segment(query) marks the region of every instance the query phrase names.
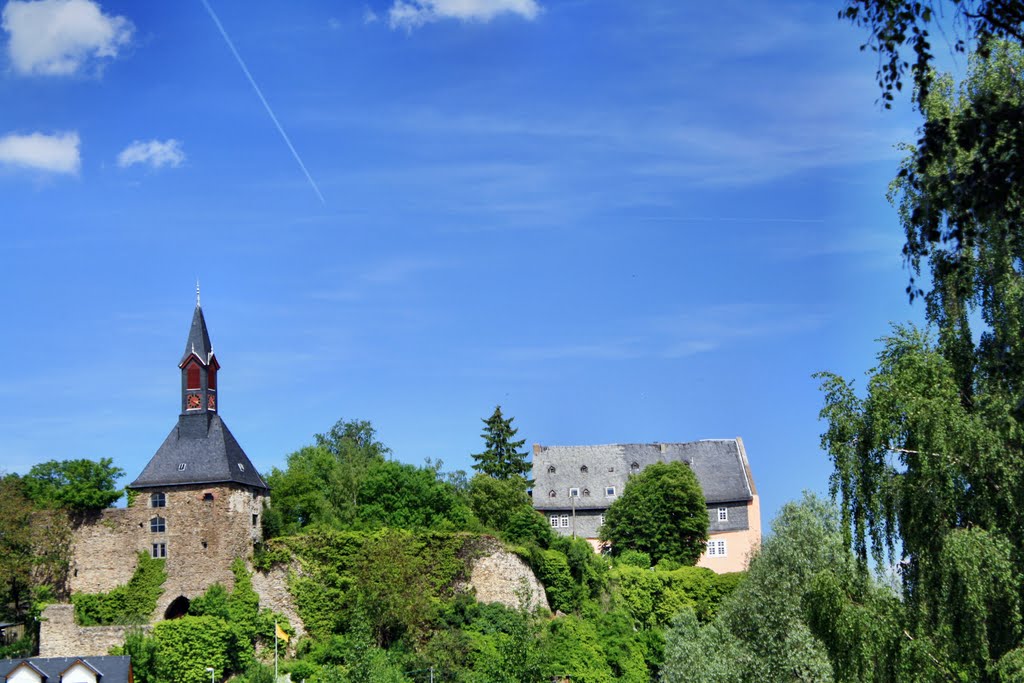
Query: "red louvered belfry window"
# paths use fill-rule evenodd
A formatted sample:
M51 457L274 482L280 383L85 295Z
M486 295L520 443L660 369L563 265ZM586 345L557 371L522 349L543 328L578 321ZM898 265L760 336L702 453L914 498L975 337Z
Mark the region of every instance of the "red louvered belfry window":
M200 369L197 363L193 361L187 366L187 389L200 389Z

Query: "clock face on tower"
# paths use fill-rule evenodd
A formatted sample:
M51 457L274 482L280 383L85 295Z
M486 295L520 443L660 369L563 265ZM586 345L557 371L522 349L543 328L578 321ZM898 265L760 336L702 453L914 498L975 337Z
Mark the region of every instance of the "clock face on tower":
M186 406L188 410L193 410L201 408L201 399L199 394L188 394L186 398Z
M216 399L215 395L209 394L208 397L208 410L216 410Z

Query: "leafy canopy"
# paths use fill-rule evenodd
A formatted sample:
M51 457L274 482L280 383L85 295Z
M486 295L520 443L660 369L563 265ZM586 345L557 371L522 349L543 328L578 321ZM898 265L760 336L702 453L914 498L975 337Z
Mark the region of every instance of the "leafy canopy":
M628 481L622 494L607 511L601 533L602 540L610 542L613 555L628 549L647 553L654 564L665 558L686 565L694 565L704 550L708 535L708 515L703 494L695 475L689 467L680 462L651 464Z
M990 681L1016 666L1023 639L1024 528L1020 514L1024 500L1024 266L1024 220L1020 176L1024 160L1024 93L1020 87L1024 56L1019 45L992 42L987 56L973 56L966 81L957 86L949 76L939 77L922 102L926 133L943 141L940 155L923 142L912 148L889 192L907 235L906 254L916 274L927 268L931 288L924 293L928 330L897 326L883 341L876 368L869 372L866 395L859 396L850 381L827 373L819 374L826 400L821 416L829 423L821 441L833 460L832 492L841 499L844 528L863 569L870 554L880 566L898 561L906 609L903 627L918 649L902 653L902 664L932 661L938 678ZM997 175L987 187L977 187L989 173Z
M116 482L124 473L122 469L114 466L111 458L102 458L99 462L83 459L59 461L54 460L34 465L24 478L26 493L39 508L61 508L77 513L85 513L97 511L112 505L122 494L122 490L116 487Z

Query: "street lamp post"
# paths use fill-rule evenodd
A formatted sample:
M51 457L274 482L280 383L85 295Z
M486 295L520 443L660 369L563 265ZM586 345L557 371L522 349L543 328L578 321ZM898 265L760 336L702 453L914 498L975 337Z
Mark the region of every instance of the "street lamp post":
M206 669L205 670L211 674L211 683L215 683L215 669L212 667L206 667Z

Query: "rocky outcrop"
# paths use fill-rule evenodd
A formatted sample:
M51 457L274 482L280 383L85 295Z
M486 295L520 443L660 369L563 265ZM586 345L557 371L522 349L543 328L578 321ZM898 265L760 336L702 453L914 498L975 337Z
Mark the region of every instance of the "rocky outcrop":
M506 550L495 542L486 553L473 560L468 585L474 589L478 601L484 603L501 603L511 608L532 611L539 608L549 609L544 588L531 569L520 557Z

